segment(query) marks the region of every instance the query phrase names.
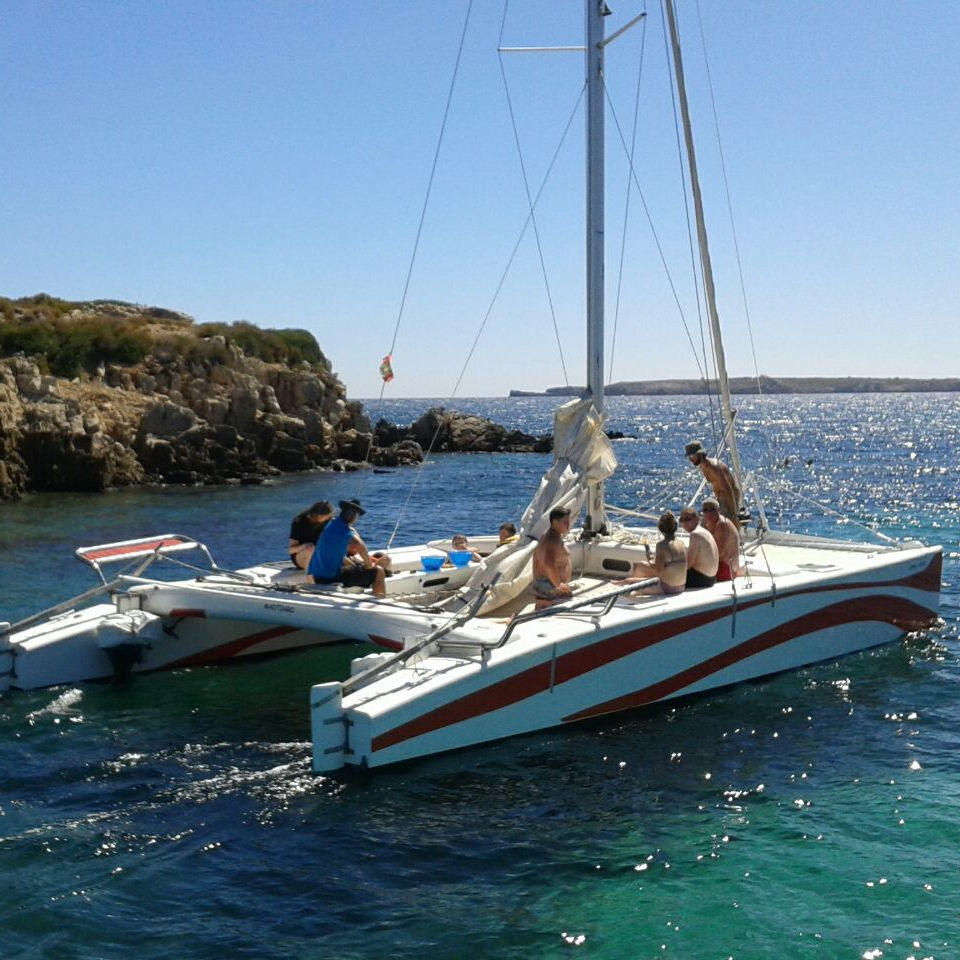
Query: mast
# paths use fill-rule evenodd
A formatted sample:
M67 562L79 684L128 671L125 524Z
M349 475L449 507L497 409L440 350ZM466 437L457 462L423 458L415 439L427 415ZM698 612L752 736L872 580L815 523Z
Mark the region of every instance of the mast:
M586 142L586 234L587 392L601 416L604 408L603 362L604 358L604 92L603 81L604 59L604 17L610 13L604 0L586 0ZM585 530L601 531L605 524L602 480L589 485Z
M714 353L717 367L721 403L733 472L742 488L742 477L734 427L734 417L730 397L730 392L715 296L715 290L704 216L685 86L681 53L674 9L673 0L664 0L669 29L689 167L689 174L695 209L698 239L705 291L712 334Z

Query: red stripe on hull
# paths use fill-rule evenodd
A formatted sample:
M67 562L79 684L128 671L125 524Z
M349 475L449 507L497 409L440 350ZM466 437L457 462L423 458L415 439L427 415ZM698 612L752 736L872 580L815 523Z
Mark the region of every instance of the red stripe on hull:
M372 644L391 651L399 651L403 649L403 643L384 636L372 634L367 634Z
M371 750L375 752L444 727L490 713L541 693L550 688L550 662L545 662L422 715L372 739ZM557 686L675 636L731 615L731 609L725 606L655 624L607 638L557 658L553 670L553 685ZM800 635L855 620L879 620L891 623L905 631L928 625L936 618L925 607L896 597L874 595L842 602L807 615L775 629L772 633L808 622L809 626L777 641L781 643ZM918 580L928 583L936 576L934 589L939 590L940 554L925 569L903 580L865 585L877 587L890 585L918 587ZM825 613L851 610L850 605L857 605L859 615L826 622ZM625 708L597 706L564 719L570 720ZM862 588L865 584L828 586L810 591ZM767 598L737 605L737 611L772 601ZM769 634L763 634L727 653L746 648ZM753 650L733 659L742 659L760 650ZM695 681L678 684L676 690Z
M937 552L925 568L905 578L882 581L861 581L853 582L847 581L813 587L802 587L794 589L777 590L776 600L804 595L844 590L875 589L889 587L915 589L939 595L941 585L942 553ZM738 609L747 609L772 602L770 596L738 603ZM929 612L922 626L928 626L936 620L936 614ZM920 629L919 625L910 629Z
M822 630L855 622L884 621L904 630L928 612L911 601L894 597L860 597L834 604L778 626L670 677L637 691L596 705L563 718L564 723L641 706L663 699L707 677L755 655L802 636Z
M164 665L166 669L190 666L207 665L227 660L237 656L245 650L259 643L295 632L300 628L279 626L239 638L168 664Z

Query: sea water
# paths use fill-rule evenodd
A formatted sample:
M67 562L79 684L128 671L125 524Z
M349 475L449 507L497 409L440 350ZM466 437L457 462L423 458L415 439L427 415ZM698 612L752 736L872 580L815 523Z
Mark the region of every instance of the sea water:
M346 645L237 664L137 677L128 688L89 683L0 698L0 956L6 958L264 958L458 957L724 958L948 958L960 956L960 588L958 584L960 395L738 398L741 457L756 474L771 526L868 540L877 526L887 535L944 545L942 625L920 636L835 661L646 710L418 761L396 769L315 777L309 771L308 684L345 676L357 649ZM550 459L542 454L432 455L422 470L288 476L266 486L120 491L104 495L39 495L0 507L0 620L14 620L92 585L89 572L71 556L77 546L167 532L193 534L228 568L284 556L289 518L312 501L359 495L369 510L359 528L370 544L407 543L455 532L494 533L501 520L517 520ZM716 411L702 398L611 398L611 427L627 435L613 444L622 467L608 485L608 501L630 508L676 510L697 488L681 454L686 440L717 441ZM527 398L452 404L532 432L548 431L555 399ZM407 423L427 407L427 400L373 405L372 414Z

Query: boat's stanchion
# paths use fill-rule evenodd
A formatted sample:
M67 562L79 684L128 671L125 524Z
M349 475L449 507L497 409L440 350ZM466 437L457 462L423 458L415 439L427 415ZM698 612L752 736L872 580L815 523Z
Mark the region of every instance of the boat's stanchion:
M330 772L343 768L347 754L352 753L349 746L349 727L351 722L345 715L342 705L343 688L341 682L328 682L314 685L311 689L311 730L313 747L312 768L314 773Z
M13 662L14 654L10 637L10 622L0 622L0 694L4 693L9 691L13 674Z

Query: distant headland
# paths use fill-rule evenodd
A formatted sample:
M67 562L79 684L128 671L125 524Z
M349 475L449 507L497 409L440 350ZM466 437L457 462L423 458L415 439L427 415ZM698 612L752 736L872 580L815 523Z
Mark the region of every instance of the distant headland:
M914 378L832 377L778 377L762 376L758 379L754 377L730 377L730 393L751 395L764 394L840 394L861 393L960 392L960 378L940 378L922 379ZM604 391L607 396L646 396L697 395L717 392L715 380L668 379L644 381L621 381L606 385ZM576 386L550 387L543 392L512 389L509 393L509 397L544 396L577 396L584 388Z

